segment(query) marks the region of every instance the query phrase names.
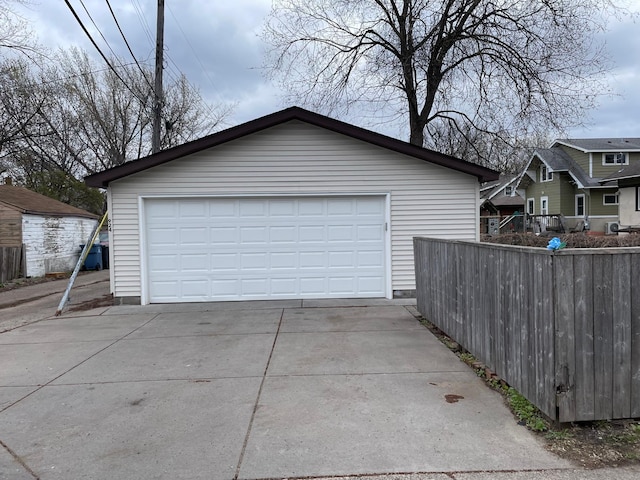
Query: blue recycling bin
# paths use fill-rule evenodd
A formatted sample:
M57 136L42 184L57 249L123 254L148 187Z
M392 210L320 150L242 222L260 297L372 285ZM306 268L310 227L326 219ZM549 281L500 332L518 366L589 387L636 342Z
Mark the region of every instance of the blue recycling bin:
M103 267L102 250L102 246L99 244L92 245L84 263L84 270L101 270ZM80 245L81 249L84 249L84 245Z

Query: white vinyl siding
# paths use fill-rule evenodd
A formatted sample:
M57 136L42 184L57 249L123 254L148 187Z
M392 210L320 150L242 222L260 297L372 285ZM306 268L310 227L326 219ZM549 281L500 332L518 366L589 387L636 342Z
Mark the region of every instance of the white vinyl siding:
M191 195L214 196L367 194L390 194L391 240L391 272L392 290L410 290L415 288L413 261L413 236L428 236L452 239L479 240L477 227L479 186L476 177L397 153L336 133L298 121L292 121L153 168L111 183L113 269L115 297L141 296L140 261L140 224L139 211L141 198L145 196L187 196Z

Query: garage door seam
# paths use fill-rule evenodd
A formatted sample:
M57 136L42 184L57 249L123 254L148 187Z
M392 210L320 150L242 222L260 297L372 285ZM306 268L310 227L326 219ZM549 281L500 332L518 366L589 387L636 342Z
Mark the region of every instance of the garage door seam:
M234 478L234 480L237 480L239 476L240 470L244 457L249 439L261 396L263 388L275 348L276 343L280 332L284 315L284 309L282 309L280 318L270 353L266 364L252 413L246 435L244 440Z

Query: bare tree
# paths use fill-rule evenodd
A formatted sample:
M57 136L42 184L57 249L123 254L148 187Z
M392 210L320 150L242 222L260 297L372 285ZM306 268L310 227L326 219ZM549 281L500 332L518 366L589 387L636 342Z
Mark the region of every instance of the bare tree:
M405 119L408 125L409 141L414 144L432 146L431 138L455 130L453 137L467 143L489 137L504 143L550 130L560 130L583 122L585 110L592 107L596 93L606 90L602 81L606 66L602 49L594 42L594 34L604 29L608 11L615 8L611 0L321 0L276 0L262 36L271 46L266 69L291 92L288 98L324 112L344 114L357 103L359 111Z
M6 61L0 68L0 120L5 119L6 131L0 130L0 152L5 164L10 164L20 172L17 176L26 178L30 172L57 169L76 177L100 171L151 154L151 127L153 90L151 71L142 71L135 65L124 65L115 58L111 63L118 66L117 71L95 64L83 50L72 49L60 52L55 58L56 63L40 68L21 60ZM183 76L176 81L166 83L163 110L164 124L161 147L167 148L210 133L220 126L230 112L230 107L225 105L208 105L201 98L198 91Z
M38 54L39 50L34 39L33 33L26 20L16 13L12 8L12 4L29 5L29 0L0 0L0 56L10 52L21 53L31 57L34 54Z

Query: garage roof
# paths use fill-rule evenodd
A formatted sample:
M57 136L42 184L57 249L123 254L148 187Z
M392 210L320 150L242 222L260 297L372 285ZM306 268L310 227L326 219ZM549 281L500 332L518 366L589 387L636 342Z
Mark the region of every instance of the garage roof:
M85 184L94 187L106 187L113 181L180 158L260 131L289 121L297 120L361 140L385 148L477 177L480 182L484 182L498 179L498 172L485 167L414 145L297 107L292 107L210 135L158 153L85 177Z

